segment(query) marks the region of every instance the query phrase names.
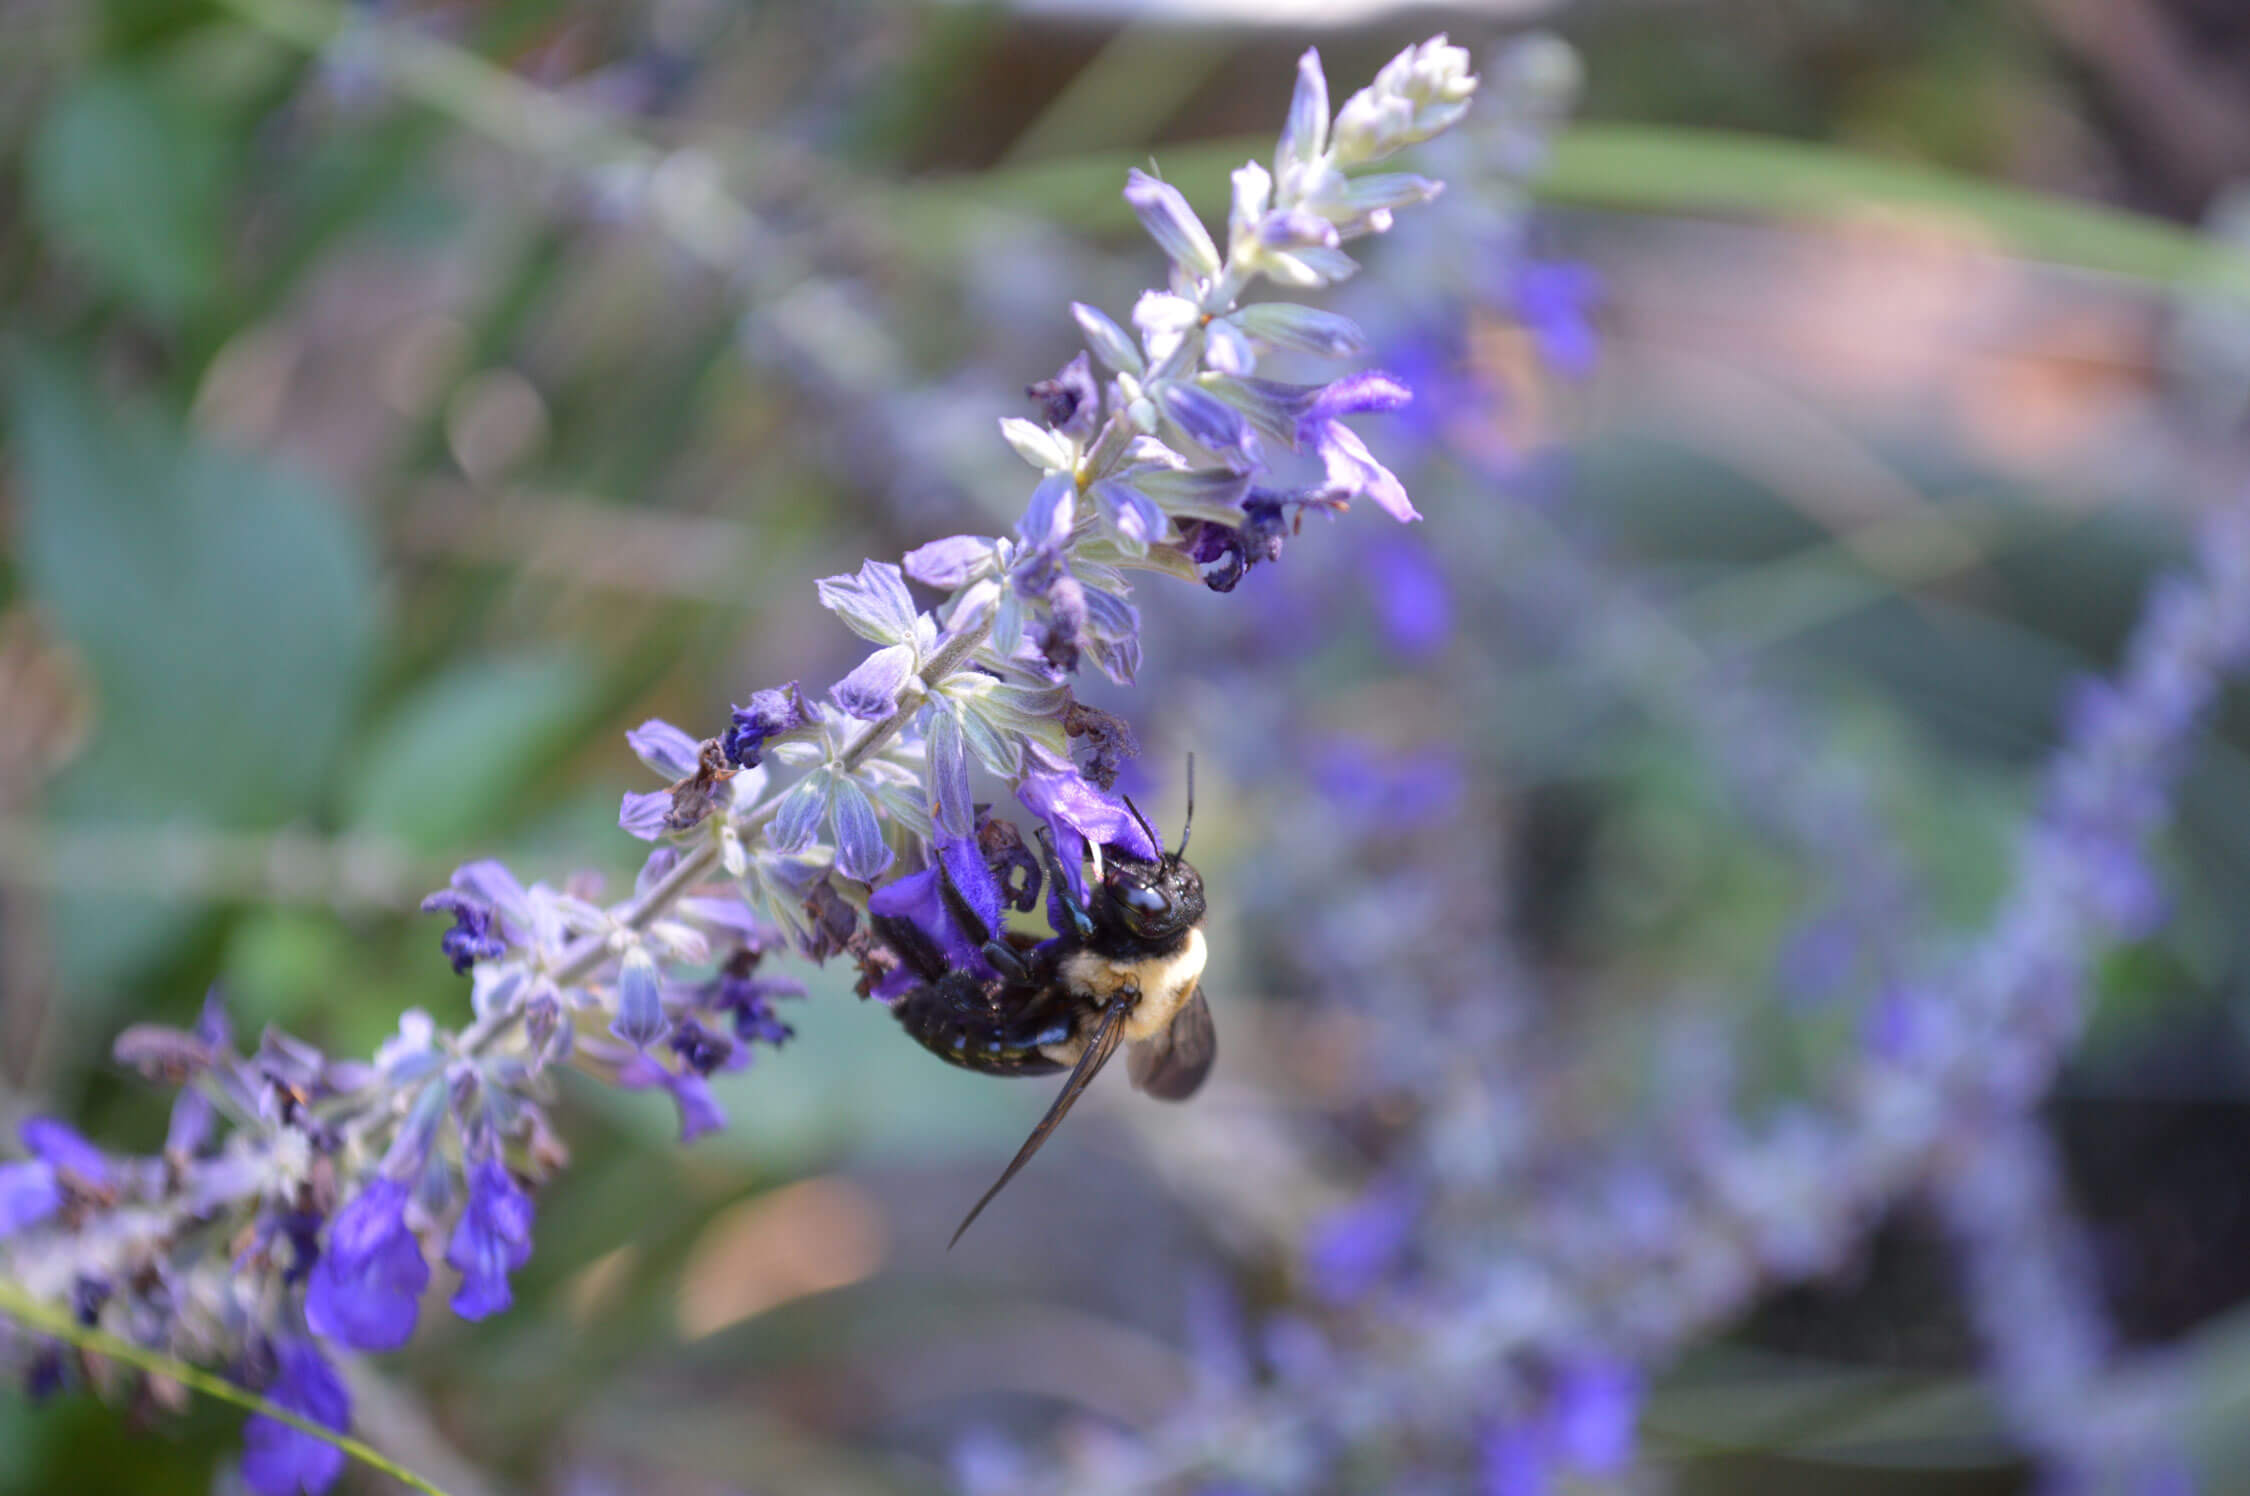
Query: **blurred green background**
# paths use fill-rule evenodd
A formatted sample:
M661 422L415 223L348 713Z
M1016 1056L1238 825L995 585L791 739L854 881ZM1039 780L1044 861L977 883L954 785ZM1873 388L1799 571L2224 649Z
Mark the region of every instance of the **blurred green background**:
M527 877L595 866L623 887L641 849L614 829L618 794L645 785L619 734L652 714L705 733L756 686L841 675L852 644L814 605L809 579L1013 516L1022 486L990 423L1073 348L1069 298L1123 312L1156 265L1116 196L1124 168L1152 154L1215 217L1227 167L1267 148L1300 48L1316 41L1341 88L1437 25L1480 53L1530 18L1557 25L1583 52L1589 89L1543 185L1538 244L1602 272L1603 364L1582 386L1541 377L1505 328L1478 348L1501 397L1477 441L1569 455L1568 494L1687 616L1812 693L1884 766L1965 925L1982 906L2065 676L2110 658L2183 515L2241 485L2250 331L2234 229L2250 226L2250 16L2222 0L1717 0L1310 15L602 0L15 0L0 13L0 301L6 400L0 543L0 1121L55 1108L121 1147L160 1137L162 1106L106 1062L122 1024L189 1015L215 980L246 1027L275 1022L341 1053L366 1052L411 1005L457 1019L467 1006L414 903L465 857L502 854ZM576 1165L545 1197L518 1313L475 1329L439 1318L359 1388L363 1436L452 1490L934 1490L947 1441L977 1415L1051 1401L1132 1422L1167 1405L1178 1279L1209 1243L1112 1129L1090 1124L1049 1189L953 1260L937 1245L1040 1102L927 1063L829 972L795 1013L798 1042L721 1088L735 1125L686 1151L661 1100L578 1089L563 1107ZM2176 1272L2120 1314L2135 1337L2204 1339L2212 1365L2250 1362L2222 1317L2250 1290L2242 970L2235 912L2250 884L2250 774L2236 746L2199 765L2177 859L2191 890L2174 931L2119 963L2093 1048L2058 1115L2089 1211L2127 1224L2175 1198ZM1529 793L1513 834L1595 846L1598 910L1549 914L1583 966L1765 960L1777 927L1773 869L1745 866L1661 740L1601 768L1591 813L1568 790ZM1940 1374L1916 1460L1806 1467L1745 1407L1683 1415L1682 1476L1729 1489L2013 1488L2022 1473L1958 1408L1961 1329L1930 1309L1908 1225L1860 1285L1773 1305L1750 1344ZM81 1398L40 1410L0 1400L0 1490L202 1491L232 1445L232 1413L134 1419ZM1210 854L1247 879L1265 830L1218 794ZM1135 1273L1089 1282L1084 1250L1126 1222L1153 1244ZM1152 665L1190 688L1157 719L1165 747L1195 743L1194 659ZM1247 1004L1271 995L1248 954L1228 967Z

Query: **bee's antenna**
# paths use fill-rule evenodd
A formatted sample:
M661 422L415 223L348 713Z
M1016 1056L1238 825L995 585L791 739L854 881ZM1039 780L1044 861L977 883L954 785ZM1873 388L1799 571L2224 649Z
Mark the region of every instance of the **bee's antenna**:
M1152 847L1161 856L1161 843L1151 824L1141 812L1129 796L1122 796L1123 801L1141 828L1148 837Z
M1183 857L1187 848L1192 827L1194 807L1195 756L1192 752L1187 755L1186 770L1186 814L1184 818L1181 842L1175 852L1175 857Z

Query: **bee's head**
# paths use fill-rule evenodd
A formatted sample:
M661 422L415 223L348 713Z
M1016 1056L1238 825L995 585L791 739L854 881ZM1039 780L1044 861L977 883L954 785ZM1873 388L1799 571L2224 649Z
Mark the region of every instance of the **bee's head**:
M1151 862L1113 854L1104 863L1101 887L1104 902L1119 927L1138 939L1162 942L1178 936L1202 922L1206 910L1201 876L1176 851Z
M1103 900L1114 913L1116 923L1137 939L1164 942L1201 923L1206 911L1202 878L1184 858L1193 816L1193 755L1188 760L1188 810L1179 847L1153 861L1113 854L1101 864ZM1154 845L1158 845L1155 833L1128 796L1125 802Z

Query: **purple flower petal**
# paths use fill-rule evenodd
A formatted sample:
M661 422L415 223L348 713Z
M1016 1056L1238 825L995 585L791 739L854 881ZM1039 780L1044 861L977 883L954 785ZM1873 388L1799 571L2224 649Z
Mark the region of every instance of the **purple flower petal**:
M1165 514L1148 496L1132 485L1115 479L1105 479L1093 484L1093 493L1102 502L1120 533L1144 544L1154 543L1164 537L1168 524Z
M1166 380L1158 388L1159 400L1165 412L1199 445L1243 468L1255 465L1258 459L1256 439L1241 413L1214 395L1191 384Z
M621 961L618 1013L609 1031L637 1049L644 1049L662 1036L667 1026L661 999L661 982L655 962L642 950L636 948Z
M856 633L882 646L911 641L915 636L918 613L898 565L869 560L857 572L820 579L815 583L820 602Z
M508 1308L513 1301L507 1274L524 1266L531 1252L532 1204L497 1156L489 1155L477 1161L470 1171L468 1201L447 1248L446 1261L462 1275L461 1285L451 1301L453 1311L464 1319L477 1320Z
M1026 773L1017 788L1018 799L1046 822L1054 835L1063 870L1073 892L1082 898L1085 892L1083 863L1088 843L1118 846L1137 856L1152 860L1161 853L1122 802L1110 798L1084 778L1074 766L1056 769L1036 765Z
M660 1086L670 1092L678 1109L681 1121L680 1141L685 1144L725 1126L724 1110L716 1102L704 1077L690 1070L676 1071L666 1068L645 1054L636 1054L621 1067L618 1074L619 1083L627 1089L646 1089Z
M673 804L673 794L667 791L627 792L622 796L618 822L622 830L644 841L654 841L667 830Z
M966 932L956 926L940 892L936 864L896 879L876 890L869 899L869 912L908 920L932 936L952 965L987 976L991 970ZM1001 890L973 838L959 838L939 844L937 854L967 903L993 931L1001 929Z
M260 1496L320 1496L341 1474L346 1457L336 1446L267 1416L253 1415L243 1426L244 1451L240 1467L244 1484ZM349 1427L350 1399L340 1377L312 1342L293 1337L277 1342L278 1375L264 1393L267 1400L292 1413L341 1433Z
M1066 542L1075 519L1076 483L1070 474L1054 473L1043 477L1037 485L1017 526L1017 532L1027 545L1037 548L1057 547Z
M36 1157L51 1165L56 1175L65 1180L73 1180L93 1189L107 1188L112 1182L112 1171L102 1153L69 1126L55 1119L35 1116L27 1119L20 1126L19 1135L26 1148Z
M668 779L686 778L698 772L701 745L682 729L660 719L651 719L626 733L628 746L647 767Z
M1368 498L1402 524L1421 519L1399 479L1375 459L1360 437L1342 424L1331 421L1324 426L1316 441L1317 451L1324 464L1331 489L1341 496Z
M1170 259L1193 276L1209 276L1220 267L1217 249L1209 234L1177 188L1135 168L1130 170L1124 196L1145 228Z
M521 921L528 919L529 896L503 863L488 859L462 864L449 880L452 888L479 901L489 908L510 918Z
M856 780L848 776L837 777L832 804L837 850L836 867L845 877L862 882L872 882L894 859L894 853L883 838L880 819L871 798Z
M950 712L940 711L934 715L927 738L929 776L933 794L935 823L948 839L958 840L969 837L975 829L971 770L966 743L958 722Z
M814 770L798 782L783 798L770 825L769 840L776 850L787 853L800 852L811 844L827 814L834 779L824 770Z
M405 1181L379 1176L337 1214L330 1226L326 1249L313 1270L306 1297L307 1323L316 1334L350 1349L387 1352L405 1344L414 1331L421 1297L431 1271L418 1241L403 1219L410 1192Z
M0 1163L0 1239L35 1225L59 1211L64 1203L64 1194L53 1166L43 1160L34 1159Z
M995 568L996 556L994 541L982 536L958 535L930 542L906 554L903 560L903 569L906 575L929 586L951 592L989 573Z
M896 710L901 692L913 676L917 660L917 652L913 644L898 644L874 651L843 679L831 687L830 695L842 711L858 720L879 721Z

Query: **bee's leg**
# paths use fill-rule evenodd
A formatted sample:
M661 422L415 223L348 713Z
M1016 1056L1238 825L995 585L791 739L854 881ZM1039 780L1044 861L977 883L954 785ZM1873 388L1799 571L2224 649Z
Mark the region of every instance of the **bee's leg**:
M1089 938L1094 932L1094 924L1089 911L1071 892L1071 884L1065 875L1050 828L1042 825L1037 832L1054 902L1062 907L1073 928L1068 932L1057 930L1058 934L1070 934L1081 940Z
M1030 981L1030 974L1017 950L1003 939L997 938L978 911L971 905L955 883L943 860L937 861L940 896L955 924L979 949L987 961L1002 978L1011 983L1024 983Z
M949 971L950 967L943 951L927 933L910 919L894 915L870 914L870 922L876 932L912 971L925 982L935 982Z

